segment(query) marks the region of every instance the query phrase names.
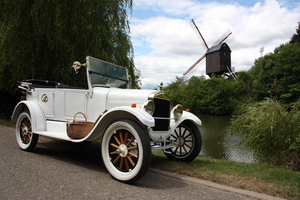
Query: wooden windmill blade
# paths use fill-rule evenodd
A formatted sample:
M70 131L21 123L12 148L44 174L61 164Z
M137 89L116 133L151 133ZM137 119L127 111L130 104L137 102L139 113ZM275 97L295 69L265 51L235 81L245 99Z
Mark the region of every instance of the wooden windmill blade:
M195 66L196 66L207 56L205 55L204 55L199 59L189 68L183 73L183 76L185 76L190 73L193 68L195 68Z
M196 35L199 35L201 39L202 40L204 45L205 45L206 49L204 50L208 50L209 48L205 40L200 31L195 23L193 19L191 19L191 24L190 22L192 29L193 27L194 31L195 29L198 34Z
M191 77L201 68L202 68L205 63L204 61L200 61L196 66L195 64L195 68L194 66L185 76L182 76L186 78L186 79L190 79L190 77ZM206 58L205 56L204 59Z
M219 39L214 42L212 46L215 46L220 44L224 42L232 33L229 28Z
M201 58L197 60L194 64L183 73L183 76L185 76L189 74L190 76L195 73L198 69L195 70L196 65L199 68L198 64L206 57L205 53ZM193 19L191 19L190 24L193 29L196 30L198 36L200 36L201 40L202 40L204 45L206 49L205 48L206 52L209 48L205 40L197 26Z

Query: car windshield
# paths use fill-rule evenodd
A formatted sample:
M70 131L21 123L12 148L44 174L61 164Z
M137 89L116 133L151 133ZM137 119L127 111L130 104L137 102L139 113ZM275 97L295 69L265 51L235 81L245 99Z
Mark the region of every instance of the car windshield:
M119 66L109 63L90 57L88 57L88 62L90 66L89 74L90 74L91 79L91 83L93 87L100 86L108 87L123 88L127 88L128 79L127 78L127 69L123 67Z

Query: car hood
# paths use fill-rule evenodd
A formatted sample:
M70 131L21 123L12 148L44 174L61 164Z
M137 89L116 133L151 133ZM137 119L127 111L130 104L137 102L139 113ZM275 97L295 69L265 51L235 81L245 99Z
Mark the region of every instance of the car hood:
M142 107L144 103L148 101L149 96L151 96L160 91L156 90L146 90L128 89L112 89L114 90L110 90L107 95L107 109L108 109L119 106L132 106L130 105L134 103L138 106L136 107Z

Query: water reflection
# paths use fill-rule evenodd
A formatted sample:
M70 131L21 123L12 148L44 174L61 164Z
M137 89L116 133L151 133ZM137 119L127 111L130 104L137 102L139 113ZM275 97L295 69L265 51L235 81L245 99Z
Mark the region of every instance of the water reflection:
M202 120L202 126L200 126L200 130L202 135L202 148L200 156L212 158L229 160L233 161L244 162L250 163L255 162L252 152L246 149L240 144L240 140L237 136L229 134L228 130L230 126L230 121L231 117L229 116L200 115L196 115Z

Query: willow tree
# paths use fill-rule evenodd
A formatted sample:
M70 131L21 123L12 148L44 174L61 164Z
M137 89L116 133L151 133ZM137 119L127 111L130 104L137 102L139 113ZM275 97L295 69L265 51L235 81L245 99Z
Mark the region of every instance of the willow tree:
M0 89L4 90L13 86L15 82L24 79L44 79L62 82L68 84L80 86L84 85L84 73L81 75L75 75L70 67L73 61L77 60L84 62L87 55L91 56L126 67L131 75L132 79L131 85L136 87L139 80L135 75L137 71L133 62L133 50L129 34L129 25L127 12L132 10L132 0L75 0L71 2L62 0L28 0L24 1L14 0L0 0L0 66Z

